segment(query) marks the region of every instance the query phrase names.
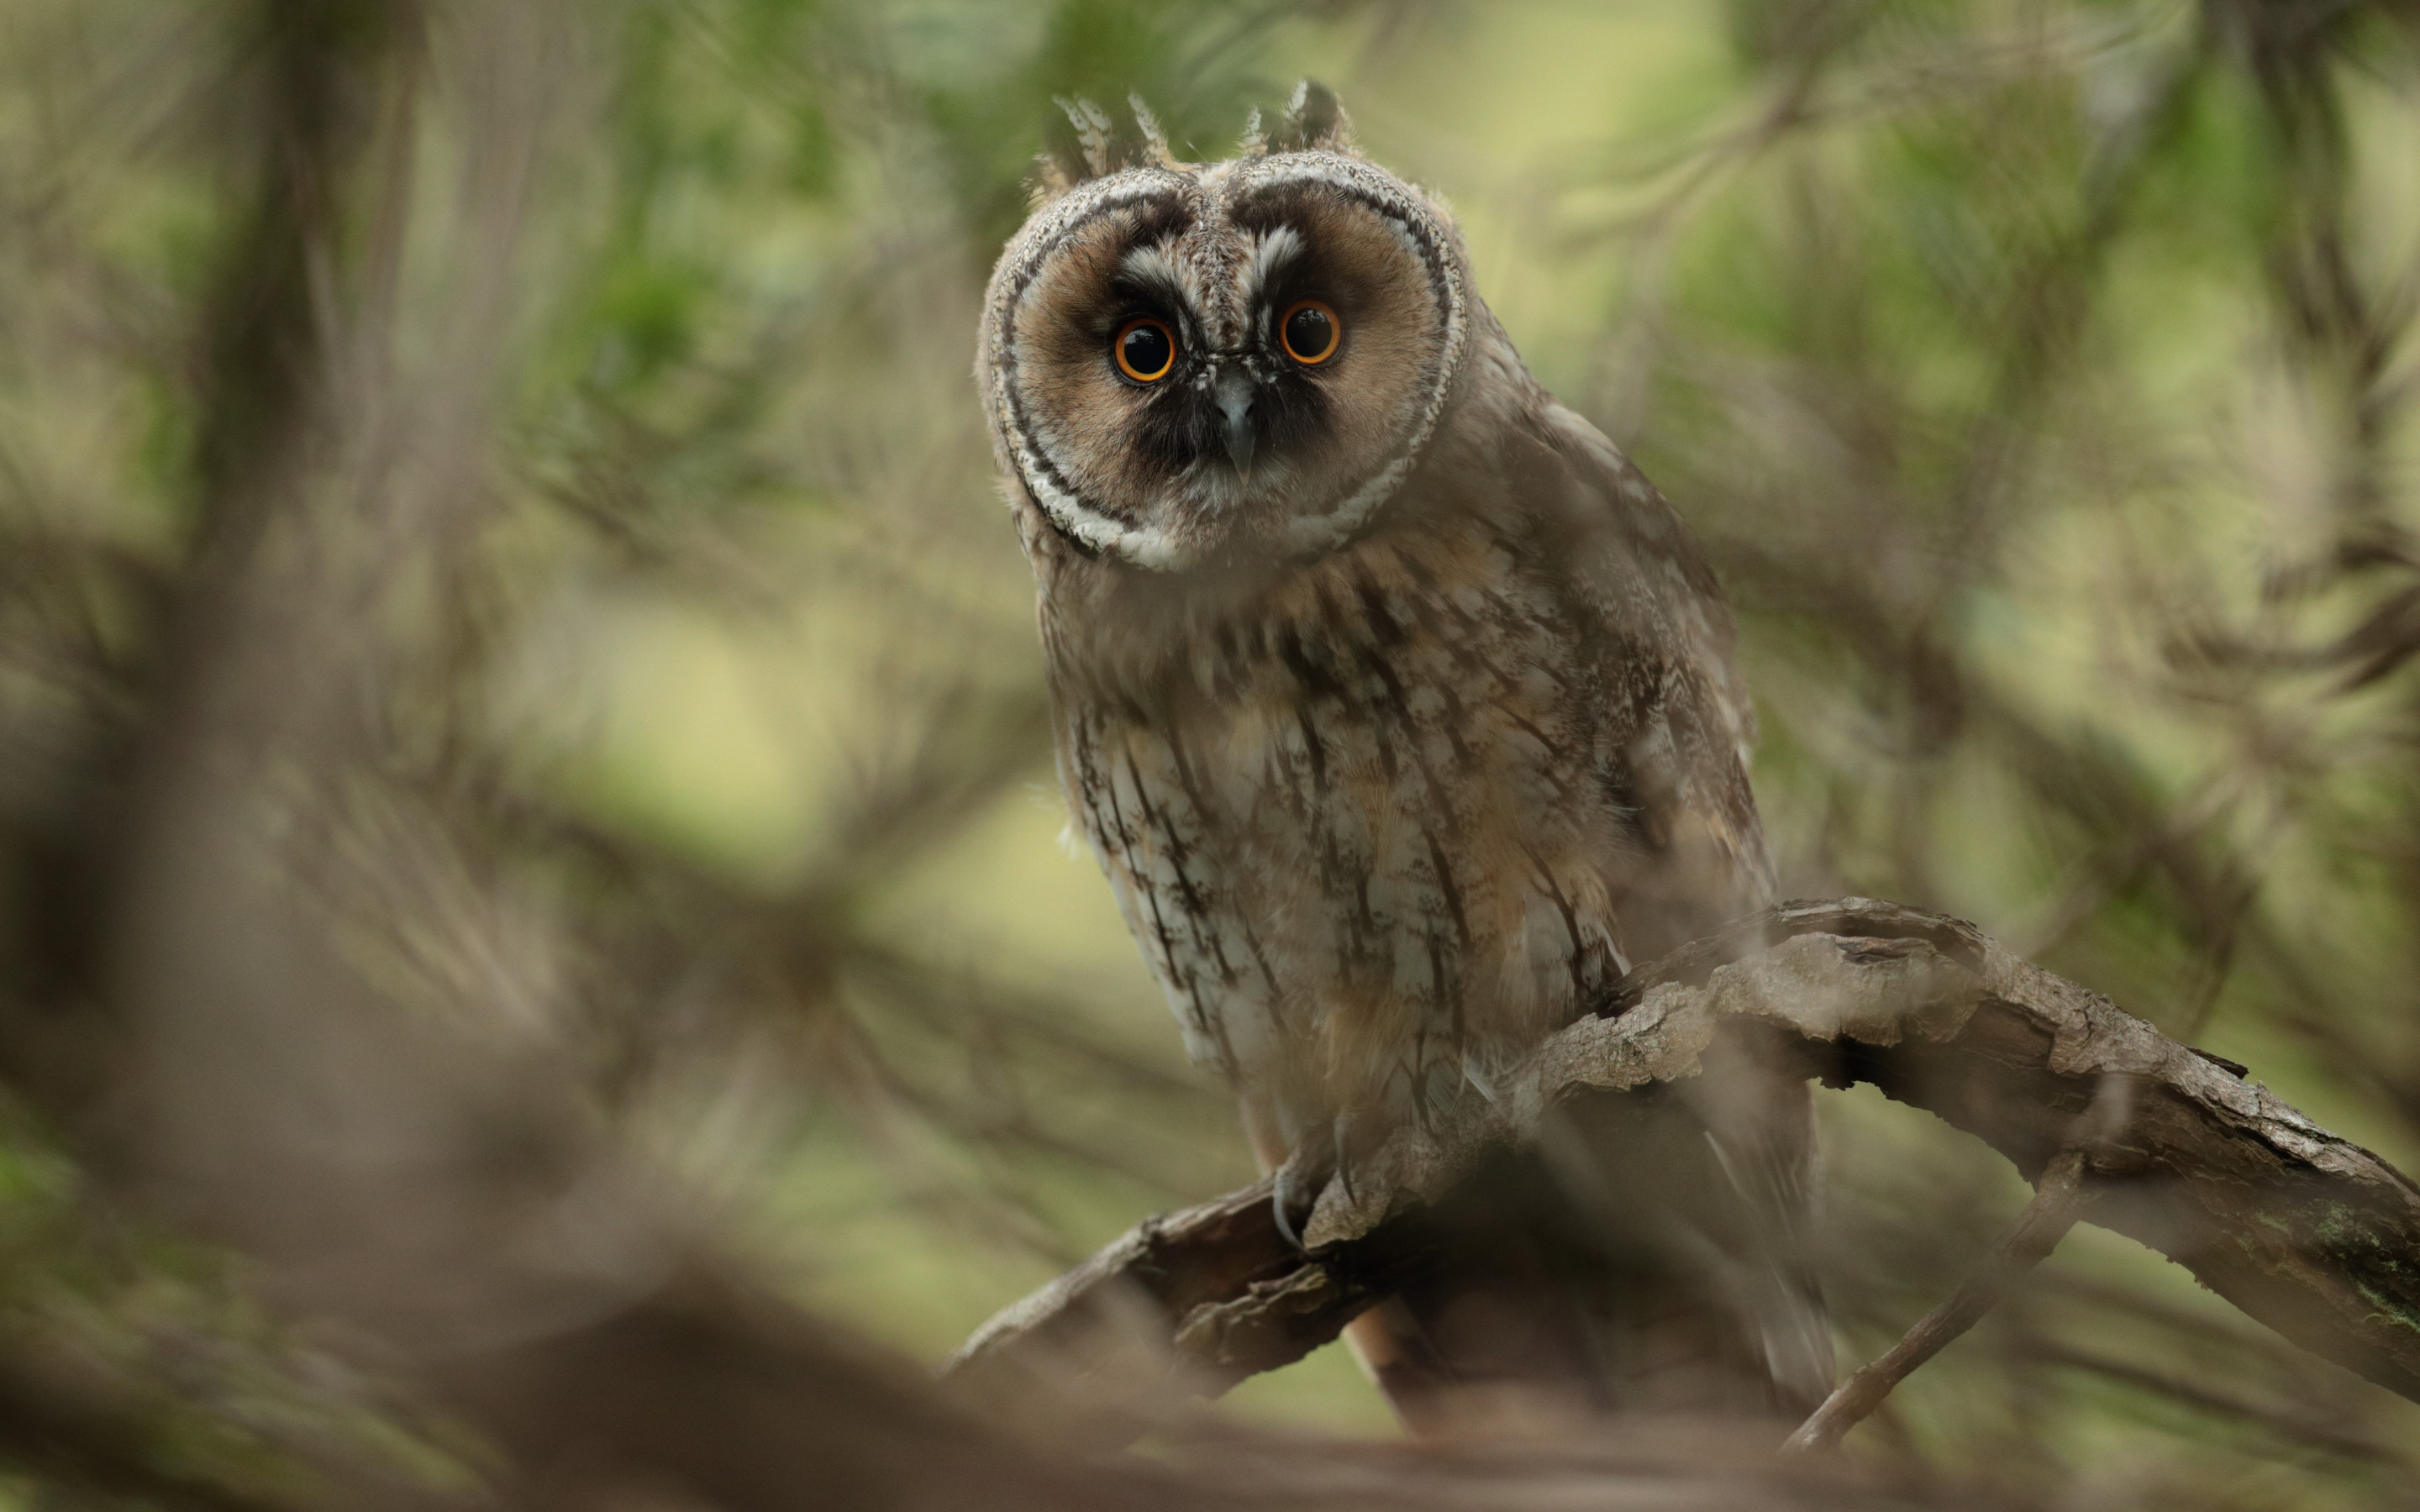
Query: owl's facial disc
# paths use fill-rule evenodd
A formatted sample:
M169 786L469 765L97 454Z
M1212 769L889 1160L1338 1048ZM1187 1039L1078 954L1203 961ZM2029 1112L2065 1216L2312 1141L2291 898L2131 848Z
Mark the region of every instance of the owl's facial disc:
M1396 492L1435 426L1464 347L1466 271L1460 248L1439 211L1416 190L1359 159L1323 150L1249 158L1203 169L1140 168L1089 182L1040 210L1002 255L987 302L983 368L1003 458L1053 527L1083 550L1171 572L1215 561L1284 560L1317 553L1349 539Z

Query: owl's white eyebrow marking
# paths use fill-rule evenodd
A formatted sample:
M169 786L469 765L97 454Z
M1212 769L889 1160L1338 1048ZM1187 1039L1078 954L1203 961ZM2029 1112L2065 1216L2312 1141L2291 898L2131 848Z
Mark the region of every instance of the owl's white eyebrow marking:
M1281 224L1267 232L1255 235L1244 270L1243 292L1247 304L1256 298L1284 267L1308 250L1308 242L1293 225Z
M1120 260L1120 272L1134 282L1151 284L1180 293L1191 311L1199 312L1204 306L1203 294L1197 272L1176 255L1172 242L1165 241L1130 250Z

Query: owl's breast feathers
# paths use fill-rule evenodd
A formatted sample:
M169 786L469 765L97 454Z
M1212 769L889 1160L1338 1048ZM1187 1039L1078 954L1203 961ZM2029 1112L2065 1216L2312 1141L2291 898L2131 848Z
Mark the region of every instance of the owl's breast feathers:
M1585 422L1540 395L1483 455L1449 447L1431 460L1372 532L1326 556L1277 569L1164 576L1078 556L1029 515L1066 788L1197 1056L1270 1102L1295 1130L1338 1111L1413 1118L1492 1076L1596 998L1621 970L1764 900L1770 874L1744 764L1751 722L1731 659L1730 613L1680 521L1642 476Z

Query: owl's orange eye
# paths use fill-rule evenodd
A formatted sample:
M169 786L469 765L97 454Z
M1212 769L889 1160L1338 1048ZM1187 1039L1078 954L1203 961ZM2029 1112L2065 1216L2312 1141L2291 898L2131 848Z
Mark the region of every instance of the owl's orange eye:
M1125 376L1140 383L1153 383L1166 377L1172 367L1178 350L1174 333L1165 322L1148 316L1128 320L1119 329L1112 345L1117 364Z
M1319 301L1298 301L1288 308L1280 322L1280 339L1288 355L1304 365L1318 365L1333 356L1341 343L1342 324L1333 308Z

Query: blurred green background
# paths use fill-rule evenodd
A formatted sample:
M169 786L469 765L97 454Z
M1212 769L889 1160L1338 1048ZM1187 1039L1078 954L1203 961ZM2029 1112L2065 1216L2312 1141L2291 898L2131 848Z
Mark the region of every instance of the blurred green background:
M415 273L464 216L511 219L509 327L477 484L490 503L428 627L391 779L407 785L476 772L485 823L617 995L574 1014L595 1102L811 1308L924 1359L1145 1213L1218 1194L1253 1175L1223 1092L1190 1068L1091 858L1069 842L1049 764L1029 581L999 495L970 368L982 280L1025 208L1021 181L1059 95L1146 99L1184 156L1215 160L1306 73L1337 87L1372 158L1441 193L1464 224L1483 294L1545 385L1631 451L1705 539L1738 609L1763 733L1755 779L1790 896L1875 895L1952 911L2183 1039L2234 1058L2321 1122L2420 1170L2420 612L2412 325L2420 289L2420 79L2412 7L2249 0L1397 0L1305 5L1073 0L599 0L550 32L541 169L504 210L459 191L477 113L426 107L341 255L388 301L406 358L446 285ZM143 584L185 560L196 486L194 345L241 247L244 8L163 0L0 0L1 770L26 790L100 687L76 658L131 655ZM2420 1410L2293 1351L2132 1243L2079 1229L2027 1293L1907 1384L1854 1443L2055 1488L2073 1505L2409 1506ZM1827 1264L1846 1365L1881 1350L1989 1243L2026 1189L1979 1145L1864 1091L1831 1095ZM1222 1410L1254 1421L1391 1434L1384 1406L1334 1348L1235 1392ZM417 87L475 97L491 36L435 7Z

